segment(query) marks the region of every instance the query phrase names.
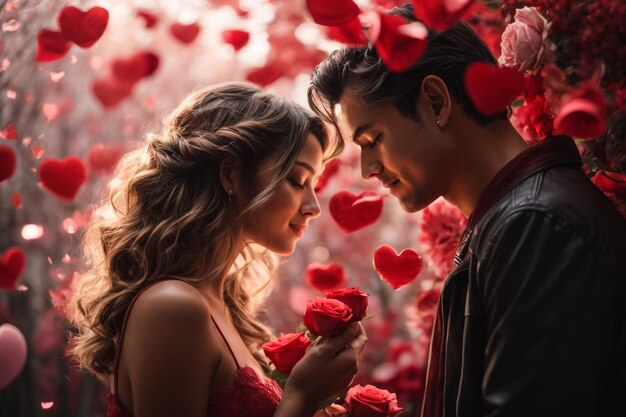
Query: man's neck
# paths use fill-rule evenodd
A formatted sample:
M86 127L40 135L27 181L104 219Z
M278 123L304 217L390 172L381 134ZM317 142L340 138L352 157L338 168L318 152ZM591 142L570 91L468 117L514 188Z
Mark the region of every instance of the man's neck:
M493 122L486 126L481 126L475 123L463 121L449 127L457 131L461 146L461 154L459 165L456 170L456 174L448 192L444 198L456 206L468 217L473 211L481 194L492 179L505 165L528 147L528 146L514 128L508 121L501 121ZM455 134L454 130L450 133Z

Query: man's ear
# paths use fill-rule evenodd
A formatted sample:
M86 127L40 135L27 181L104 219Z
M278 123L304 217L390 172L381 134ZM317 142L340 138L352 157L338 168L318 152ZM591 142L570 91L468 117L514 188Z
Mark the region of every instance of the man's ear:
M426 103L427 109L427 114L432 115L434 121L439 127L443 127L448 121L450 116L452 104L448 89L444 81L436 75L427 75L422 82L420 92Z
M235 158L226 158L221 161L219 171L220 180L225 192L232 197L237 194L240 190L239 172L240 170L238 166Z

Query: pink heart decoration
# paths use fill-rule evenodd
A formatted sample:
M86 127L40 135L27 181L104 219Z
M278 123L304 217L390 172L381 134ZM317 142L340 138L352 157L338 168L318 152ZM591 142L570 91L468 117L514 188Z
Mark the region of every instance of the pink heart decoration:
M306 1L309 12L315 23L326 26L336 26L345 24L357 17L360 12L358 5L352 0L308 0Z
M7 323L0 326L0 390L2 390L14 381L21 372L26 361L27 355L27 344L24 336L18 328Z
M76 7L68 6L64 8L59 16L59 25L66 38L83 48L90 48L100 38L106 29L108 23L109 15L108 11L101 7L93 7L85 13Z
M524 92L525 82L523 74L512 68L505 67L499 68L484 62L475 62L467 68L464 79L466 91L477 110L486 115L492 115L502 111Z
M306 279L309 284L312 287L324 293L345 285L347 281L344 271L341 265L333 263L328 265L317 263L311 263L306 270Z
M73 200L80 187L86 180L86 170L81 160L74 156L70 156L62 160L51 158L44 160L39 167L39 176L42 184L46 189L59 198L69 201Z
M393 248L387 245L383 245L376 249L373 259L373 264L375 269L383 280L387 282L394 290L396 290L412 282L422 270L423 264L422 258L418 253L411 249L405 249L398 255Z
M63 57L69 50L72 44L61 32L54 31L47 29L42 29L37 36L36 62L48 62L57 60Z
M15 285L24 270L26 258L23 249L19 247L9 247L0 258L0 289L9 290L15 290Z
M13 174L15 170L16 166L16 157L15 153L11 147L4 145L0 145L0 183L10 178Z
M93 93L103 106L108 109L116 106L124 100L131 94L133 85L132 83L121 81L115 78L102 78L93 80L91 87Z
M185 25L177 22L170 26L170 32L172 36L182 43L189 44L193 42L197 37L200 31L200 25L196 23Z
M238 51L244 47L248 43L250 36L248 32L241 30L226 30L222 32L222 40L226 43L231 45L235 51Z
M333 218L340 228L346 232L350 233L375 223L381 215L383 206L383 196L371 191L366 191L358 195L352 193L347 191L341 191L333 195L329 203L329 209Z

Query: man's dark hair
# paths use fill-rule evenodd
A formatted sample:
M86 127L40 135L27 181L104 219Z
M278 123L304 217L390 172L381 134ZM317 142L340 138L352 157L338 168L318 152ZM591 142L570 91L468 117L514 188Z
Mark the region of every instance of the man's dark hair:
M497 66L497 61L485 44L471 27L464 22L459 20L444 31L429 30L426 50L417 62L403 72L397 73L391 72L380 59L374 48L360 47L345 48L335 51L315 68L308 90L309 106L325 121L337 127L334 108L346 90L362 99L364 103L370 105L392 103L404 117L419 121L415 106L423 79L428 75L436 75L444 81L453 100L458 101L467 115L481 125L485 125L495 120L507 120L507 112L503 111L497 114L488 116L481 113L476 109L468 96L464 86L464 72L471 63L481 61ZM409 21L416 21L411 3L389 10L389 14L401 16Z

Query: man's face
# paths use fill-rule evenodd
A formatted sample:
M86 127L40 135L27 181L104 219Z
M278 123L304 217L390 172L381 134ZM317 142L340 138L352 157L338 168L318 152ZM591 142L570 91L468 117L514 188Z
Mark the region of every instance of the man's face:
M458 151L453 141L438 128L434 116L428 114L428 104L421 97L416 104L420 123L402 116L393 104L367 105L349 92L345 92L340 99L341 112L339 120L346 136L351 139L360 147L362 175L364 179L377 178L400 202L405 211L414 212L422 209L439 197L447 193L456 168L455 155Z

